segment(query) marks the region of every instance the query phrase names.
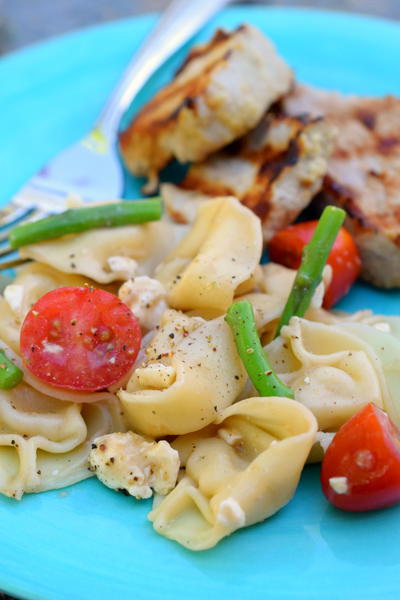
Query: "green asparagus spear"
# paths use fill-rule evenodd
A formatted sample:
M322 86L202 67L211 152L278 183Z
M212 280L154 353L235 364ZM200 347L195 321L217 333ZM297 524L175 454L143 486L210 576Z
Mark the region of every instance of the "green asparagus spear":
M304 247L302 255L302 260L286 304L276 331L276 336L278 336L282 327L288 323L292 316L296 316L303 317L308 308L311 300L316 288L322 279L322 273L330 252L340 228L343 223L346 214L344 210L333 206L327 206L320 217L319 222L309 243Z
M153 199L114 203L70 209L58 215L51 216L34 222L14 227L10 234L10 244L13 249L23 246L73 233L79 233L93 228L104 227L115 227L130 224L136 224L160 219L162 212L162 204L158 197Z
M23 377L23 373L13 362L9 360L4 351L5 350L0 350L0 389L8 390L14 387L20 383Z
M250 302L244 300L236 302L229 307L225 319L231 328L240 357L251 380L261 397L262 396L280 396L292 398L294 397L293 391L282 382L275 373L267 358L260 341L257 331L252 306Z

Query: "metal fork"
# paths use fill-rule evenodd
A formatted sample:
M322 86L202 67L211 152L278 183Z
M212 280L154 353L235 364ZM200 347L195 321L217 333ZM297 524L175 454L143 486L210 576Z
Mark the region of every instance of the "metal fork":
M231 0L173 0L164 12L154 28L132 59L93 127L84 138L58 155L34 176L27 183L0 212L0 241L6 241L11 225L36 219L65 210L67 197L77 195L85 202L102 199L111 199L121 197L123 192L123 174L117 150L117 133L121 118L138 92L154 72L187 41L216 13ZM0 257L11 253L12 249L7 247L0 250Z

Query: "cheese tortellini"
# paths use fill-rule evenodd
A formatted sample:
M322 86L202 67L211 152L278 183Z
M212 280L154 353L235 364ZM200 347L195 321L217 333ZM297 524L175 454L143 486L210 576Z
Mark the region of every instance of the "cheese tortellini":
M186 433L198 430L212 422L220 411L233 403L244 386L247 377L238 355L231 332L223 317L207 321L199 317L190 317L178 311L170 310L164 314L160 329L156 334L147 349L145 362L134 371L125 389L118 392L128 424L133 430L154 437Z
M377 320L374 325L369 325L365 323L353 323L349 322L340 324L340 329L359 338L362 342L367 344L370 349L376 356L382 368L379 372L382 388L386 391L382 394L383 402L383 407L387 412L390 418L395 425L400 429L400 406L399 402L400 394L400 339L397 335L396 327L400 322L394 318L387 320L386 323L389 327L381 327L385 325L385 317L381 319Z
M113 263L112 258L130 258L138 263L137 275L151 275L155 268L169 251L175 246L186 231L186 226L173 224L166 221L159 221L138 225L134 225L115 228L102 228L91 230L75 235L69 235L55 239L30 245L20 249L21 256L33 259L39 262L47 264L64 273L79 274L90 278L99 283L104 284L121 279L121 270L117 268L112 269ZM122 262L113 260L117 264Z
M215 315L225 313L235 295L248 291L252 286L252 278L261 258L262 246L262 236L258 218L235 198L224 197L206 203L200 207L197 218L188 233L177 246L165 259L156 271L156 276L168 291L168 302L172 308L184 310L198 310L215 311Z
M322 449L342 424L369 401L385 409L396 425L400 426L400 319L373 316L369 310L348 315L322 309L323 294L333 275L327 266L304 318L293 317L275 340L274 334L296 273L276 264L261 265L262 235L260 220L233 196L194 202L188 227L163 221L140 225L98 229L28 246L20 254L37 261L22 269L0 300L0 348L23 372L23 382L10 390L0 390L0 493L19 499L25 493L63 487L92 475L93 470L104 484L138 498L149 498L155 490L157 494L149 517L156 531L192 550L208 549L236 530L270 517L293 497L305 461L321 459ZM94 392L55 388L34 376L19 358L19 330L27 311L43 294L57 287L95 284L114 293L136 314L144 335L136 363L114 387ZM295 399L256 397L225 318L228 306L238 298L249 300L253 307L257 330L271 363L280 378L294 390Z
M172 445L179 453L186 472L175 489L153 508L149 516L157 532L180 543L192 550L202 550L212 547L221 539L237 529L262 521L276 512L291 499L297 486L302 469L316 435L317 423L311 412L300 403L284 398L265 398L258 397L243 400L224 410L206 430L177 438Z
M335 431L356 412L368 403L373 401L379 408L386 405L388 393L380 361L369 345L342 327L324 324L293 317L288 325L283 328L280 336L264 348L277 374L294 390L295 399L309 408L317 418L320 429L324 431Z
M117 399L84 405L57 400L34 389L26 383L22 383L9 391L0 390L0 492L8 496L18 499L26 492L36 492L63 487L89 477L87 459L93 439L99 436L124 427L120 414L121 410Z

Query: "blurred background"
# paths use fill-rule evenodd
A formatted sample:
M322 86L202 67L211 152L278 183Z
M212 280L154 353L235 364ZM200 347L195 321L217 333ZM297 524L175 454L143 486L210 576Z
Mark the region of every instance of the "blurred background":
M168 4L168 0L0 0L0 55L32 43L76 29L140 14L145 12L160 11ZM259 0L243 1L239 3L259 4L297 7L302 6L318 8L350 11L395 19L400 19L400 0Z

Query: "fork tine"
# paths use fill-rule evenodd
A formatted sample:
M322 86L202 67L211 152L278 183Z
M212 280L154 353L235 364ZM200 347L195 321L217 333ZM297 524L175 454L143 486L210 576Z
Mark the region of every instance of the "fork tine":
M0 249L0 257L8 256L9 255L17 251L16 250L16 249L11 247L7 245Z
M0 243L7 240L11 229L13 225L21 225L29 223L49 215L45 211L31 209L26 212L26 216L15 221L7 225L0 226Z
M4 270L14 268L28 263L31 262L31 259L18 257L14 259L7 261L0 262L0 272Z
M21 207L13 203L11 203L1 210L0 211L0 228L8 227L27 217L32 213L33 207Z

